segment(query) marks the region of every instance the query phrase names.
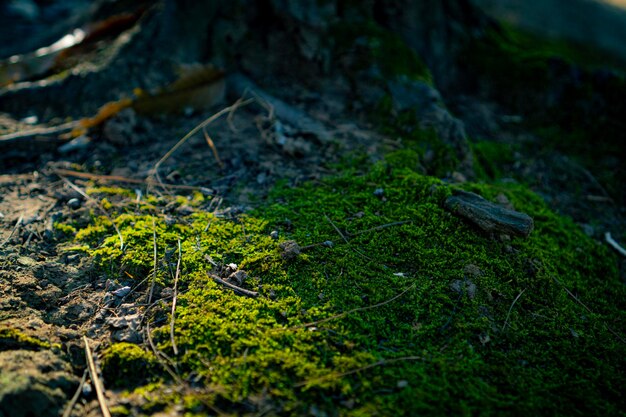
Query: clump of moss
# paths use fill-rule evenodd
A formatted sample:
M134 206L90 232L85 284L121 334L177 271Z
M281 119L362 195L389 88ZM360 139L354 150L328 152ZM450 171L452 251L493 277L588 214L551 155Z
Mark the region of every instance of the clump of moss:
M508 166L512 165L515 161L512 148L512 145L491 141L484 140L471 143L472 150L475 160L474 167L478 178L482 179L489 182L500 179L503 175L503 173L509 171Z
M618 388L626 383L622 360L626 349L616 334L626 326L626 292L617 275L615 258L606 248L584 235L571 221L553 214L538 197L519 184L465 185L492 200L503 193L514 206L535 218L535 230L528 239L488 237L441 208L451 190L437 179L415 172L419 154L409 152L389 157L366 172L350 169L337 177L295 188L278 187L272 195L273 203L244 216L228 218L198 211L173 222L160 213L118 213L111 215L127 244L120 250L112 225L97 217L95 227L104 227L107 235L98 246L90 249L104 265L122 263L146 274L152 269L153 222L159 250L160 268L176 263L179 238L183 249L181 287L176 312L175 339L179 354L175 356L167 325L155 328L152 335L158 348L172 358L182 378L192 377L205 389L168 398L199 414L214 406L244 414L270 408L273 413L299 415L311 411L352 415L427 414L616 414L626 406ZM249 274L242 286L260 293L258 298L247 298L219 285L207 273L212 267L206 256L218 263L236 263ZM105 372L136 369L134 361L119 360L137 352L142 364L146 355L138 346L116 344L104 365ZM169 394L162 384L150 385L154 404ZM299 256L283 256L286 240L298 242ZM126 376L112 373L106 378L122 386ZM163 283L172 283L169 274L161 275ZM278 240L269 235L272 230L278 232Z
M103 370L103 376L108 385L112 388L119 387L127 387L140 385L157 378L160 374L155 356L150 352L146 352L140 347L134 344L124 342L114 344L106 349L102 354L101 359Z
M52 347L50 343L34 337L29 336L18 330L13 328L2 328L0 331L0 351L8 350L21 349L33 350L48 349Z

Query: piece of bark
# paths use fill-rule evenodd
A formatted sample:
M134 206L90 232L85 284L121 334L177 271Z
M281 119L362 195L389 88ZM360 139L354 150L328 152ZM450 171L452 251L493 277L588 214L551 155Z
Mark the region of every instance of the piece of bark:
M474 193L457 190L455 190L453 196L447 198L445 202L445 208L454 214L464 218L468 220L486 232L491 233L503 234L527 237L533 229L533 219L526 214L507 209L486 200L482 197Z

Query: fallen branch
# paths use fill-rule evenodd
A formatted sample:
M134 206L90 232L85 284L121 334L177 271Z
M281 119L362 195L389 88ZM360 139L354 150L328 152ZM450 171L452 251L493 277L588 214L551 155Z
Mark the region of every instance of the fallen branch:
M206 274L216 282L224 286L244 295L254 298L258 297L259 293L254 291L249 290L239 287L224 280L214 275L208 273Z
M90 377L95 389L97 397L102 413L104 417L111 417L111 415L106 404L103 387L101 382L98 376L92 354L87 337L83 336L84 343Z
M618 244L612 237L610 232L606 232L605 235L605 239L607 243L621 255L625 257L626 257L626 249L625 249Z

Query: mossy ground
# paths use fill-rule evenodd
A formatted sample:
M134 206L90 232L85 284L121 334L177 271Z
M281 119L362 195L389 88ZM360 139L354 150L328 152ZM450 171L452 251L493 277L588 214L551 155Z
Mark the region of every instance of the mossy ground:
M468 184L464 187L491 199L503 193L514 206L535 218L535 230L527 240L487 236L440 208L450 189L438 180L415 172L407 162L418 154L404 150L388 156L385 161L361 171L354 168L334 178L296 188L278 187L271 197L272 203L242 216L215 215L199 195L189 199L152 197L140 204L122 193L106 194L111 203L109 211L125 242L123 249L108 217L95 216L93 225L78 232L76 238L113 278L126 271L138 281L152 278L154 233L158 252L157 279L160 286L172 286L181 241L182 265L175 319L176 356L170 337L168 305L151 318L155 344L169 359L160 359L178 375L173 381L146 347L114 344L102 357L107 386L128 389L128 395L145 397L143 414L178 403L192 415L204 415L218 409L243 414L269 409L270 414L385 415L501 414L618 415L626 406L619 390L626 382L623 357L626 351L621 332L626 323L626 291L618 279L615 258L606 248L584 235L572 222L549 211L539 197L516 184ZM235 263L250 275L244 286L261 294L249 299L219 285L206 274L212 267L207 257L220 264ZM279 246L285 240L295 240L303 249L301 255L288 260ZM137 379L129 380L127 366L139 369L148 364ZM170 391L179 377L194 388ZM185 215L163 214L175 212L185 206ZM269 234L278 230L278 240Z

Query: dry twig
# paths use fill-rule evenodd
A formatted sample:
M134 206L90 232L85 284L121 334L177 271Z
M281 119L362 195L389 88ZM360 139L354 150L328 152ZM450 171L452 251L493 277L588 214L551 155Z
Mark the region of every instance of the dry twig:
M124 177L123 176L103 175L88 173L77 171L53 168L51 172L59 176L64 176L73 177L105 182L117 182L133 184L139 184L148 186L159 185L167 189L174 189L194 191L200 191L208 194L212 194L212 190L202 187L188 185L172 184L159 184L156 180L147 179L143 180Z
M235 104L225 108L206 119L191 130L172 147L155 165L153 169L153 172L159 184L163 186L163 183L158 172L161 165L168 159L188 140L195 134L209 125L222 116L231 112L235 109L246 105L254 101L254 99L249 99L242 102L237 101Z
M5 239L5 241L0 244L0 248L7 244L8 243L19 228L23 220L23 215L20 215L15 225L7 239Z
M503 325L501 330L504 331L508 323L509 318L513 308L515 304L522 295L526 290L526 288L519 293L512 303L509 309Z
M177 290L178 280L180 276L180 270L182 255L181 243L179 238L178 243L178 258L175 276L174 282L173 293L173 298L171 311L170 330L170 335L173 351L175 355L178 355L178 349L175 340L174 332L175 326L175 312L177 300Z
M89 372L91 380L94 386L99 404L104 417L112 417L108 409L104 395L104 390L101 382L98 376L92 354L87 337L83 335L83 340L85 347L85 351L87 359Z
M82 392L89 370L85 369L81 380L75 393L68 403L63 413L63 417L70 417L72 411Z
M155 221L153 216L152 220L153 230L153 278L150 287L147 300L147 304L151 303L153 295L156 282L157 272L157 254L156 231L156 226Z
M225 168L224 167L224 163L220 160L219 154L215 145L213 141L206 130L206 128L203 128L203 133L206 141L209 147L212 151L215 159L221 169Z
M357 308L322 319L300 325L287 328L279 328L275 330L294 330L302 328L306 328L311 326L315 326L332 320L339 319L354 313L374 309L383 306L392 302L406 294L409 291L415 288L415 283L405 290L389 299L376 304L364 307Z
M355 236L366 233L379 230L390 227L402 225L414 222L412 220L408 220L406 221L399 221L381 225L368 229L360 231L353 233L349 233L350 236Z
M370 261L372 261L372 259L366 255L356 248L350 245L348 239L345 235L334 223L326 214L325 216L326 220L327 220L344 241L347 244L358 254L366 259Z
M182 379L166 362L166 361L173 365L173 361L169 357L159 350L157 348L151 336L150 322L148 320L146 323L146 333L149 344L156 358L159 363L172 378L179 385L183 383Z
M592 310L586 305L575 295L563 284L559 281L556 277L552 276L553 280L564 289L571 298L572 298L580 305L590 314L594 314ZM615 331L609 326L605 323L603 323L606 329L615 336L623 343L626 344L626 339Z
M253 291L242 288L228 282L214 275L210 274L207 271L207 275L211 278L218 283L231 289L244 295L254 298L258 296L260 294L257 292Z

